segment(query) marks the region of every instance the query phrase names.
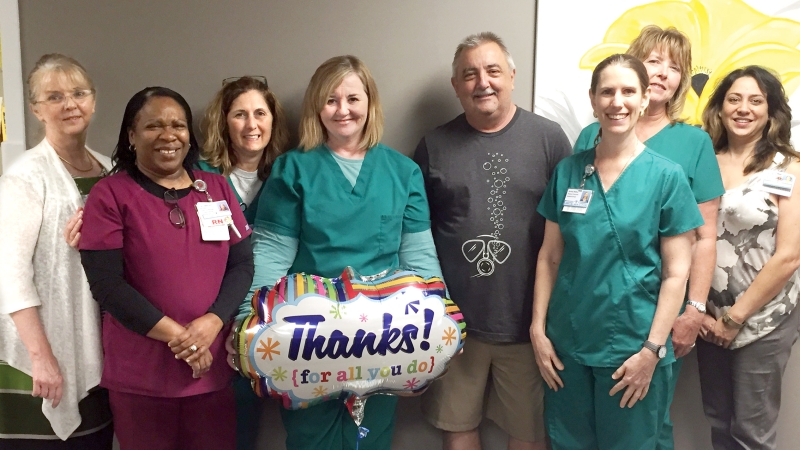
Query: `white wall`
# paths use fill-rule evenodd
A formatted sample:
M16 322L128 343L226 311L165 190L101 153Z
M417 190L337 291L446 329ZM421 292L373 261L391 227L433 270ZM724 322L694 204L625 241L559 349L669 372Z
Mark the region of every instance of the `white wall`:
M9 166L11 162L25 150L24 106L22 84L20 37L17 0L0 0L0 45L2 45L2 78L0 94L6 107L6 139L0 146L0 174L2 174L2 168Z

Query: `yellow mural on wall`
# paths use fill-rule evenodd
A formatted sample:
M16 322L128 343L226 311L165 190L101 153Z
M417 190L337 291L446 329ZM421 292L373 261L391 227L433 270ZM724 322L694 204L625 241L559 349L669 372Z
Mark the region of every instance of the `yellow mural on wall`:
M595 46L585 53L579 63L579 68L591 70L606 57L612 54L625 52L644 26L654 24L663 28L672 26L685 33L692 43L692 87L689 91L682 116L690 124L700 124L702 112L717 82L733 70L748 65L760 65L773 70L782 80L787 96L791 96L800 84L800 23L792 20L768 16L752 8L741 0L662 0L629 9L610 25L601 44Z
M2 143L6 138L5 108L4 105L3 95L2 72L2 44L0 41L0 143ZM2 169L0 166L0 173Z

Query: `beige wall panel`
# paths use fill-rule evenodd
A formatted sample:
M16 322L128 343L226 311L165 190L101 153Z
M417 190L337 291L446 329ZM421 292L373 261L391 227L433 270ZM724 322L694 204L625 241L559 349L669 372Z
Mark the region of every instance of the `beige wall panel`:
M529 110L531 105L534 3L530 0L515 0L488 2L474 0L404 1L375 0L309 1L245 0L225 1L154 0L120 1L72 0L60 1L28 0L20 2L23 71L27 74L39 56L48 52L61 52L73 56L86 66L98 86L97 111L89 136L89 146L109 155L116 141L124 105L133 93L146 86L161 85L174 89L186 97L198 122L208 101L225 77L248 74L264 74L289 112L294 136L304 90L315 68L330 56L349 53L361 57L375 74L388 122L383 142L409 155L424 132L461 112L449 82L451 56L459 40L474 31L493 30L505 38L518 64L515 102ZM33 115L27 114L28 145L34 145L42 135Z

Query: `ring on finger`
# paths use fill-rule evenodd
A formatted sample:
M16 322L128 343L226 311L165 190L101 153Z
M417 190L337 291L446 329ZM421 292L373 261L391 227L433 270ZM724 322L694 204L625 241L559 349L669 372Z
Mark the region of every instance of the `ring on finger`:
M193 353L197 352L198 348L195 344L192 344L189 348L189 350Z

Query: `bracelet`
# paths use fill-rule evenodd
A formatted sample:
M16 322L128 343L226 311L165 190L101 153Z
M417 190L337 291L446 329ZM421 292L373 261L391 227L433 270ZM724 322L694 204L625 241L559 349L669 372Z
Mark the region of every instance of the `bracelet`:
M732 328L736 329L740 329L744 327L744 323L740 323L736 322L727 312L723 315L722 320L723 324Z

